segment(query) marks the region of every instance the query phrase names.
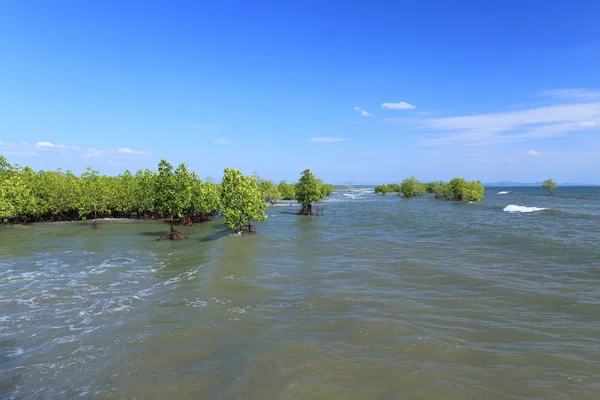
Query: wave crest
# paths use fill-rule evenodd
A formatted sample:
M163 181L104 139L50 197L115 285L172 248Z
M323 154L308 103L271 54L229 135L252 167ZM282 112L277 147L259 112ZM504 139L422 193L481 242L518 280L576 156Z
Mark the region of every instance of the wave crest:
M513 205L508 205L502 210L505 212L510 212L512 213L517 212L528 213L546 210L548 210L548 208L529 207L525 206Z

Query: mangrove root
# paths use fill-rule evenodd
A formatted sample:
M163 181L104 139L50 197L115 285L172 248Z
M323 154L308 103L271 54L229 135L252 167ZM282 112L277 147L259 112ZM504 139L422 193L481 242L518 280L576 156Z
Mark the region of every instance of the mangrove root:
M299 215L318 216L322 216L323 212L322 208L317 206L313 209L312 205L303 205L301 209L298 213Z
M190 217L183 219L179 224L179 225L184 226L192 226L192 221Z
M186 238L182 233L176 230L172 227L170 228L170 232L164 235L157 239L157 240L161 240L167 238L169 238L171 240L181 240L185 238Z

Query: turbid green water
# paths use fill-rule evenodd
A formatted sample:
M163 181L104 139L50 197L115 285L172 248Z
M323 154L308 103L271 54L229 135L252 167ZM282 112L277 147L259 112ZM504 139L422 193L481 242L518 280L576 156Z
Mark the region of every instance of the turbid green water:
M222 236L221 221L181 229L190 237L184 242L155 241L169 226L158 222L102 221L98 230L91 230L88 224L72 223L0 227L0 398L24 399L84 398L175 399L600 399L600 202L541 197L519 194L533 189L489 189L482 204L442 202L427 198L411 200L377 196L364 189L335 193L326 205L325 216L314 218L292 215L296 207L271 207L268 221L257 225L258 236ZM598 188L573 188L568 191L600 196ZM508 205L551 208L539 211L516 207L505 209Z

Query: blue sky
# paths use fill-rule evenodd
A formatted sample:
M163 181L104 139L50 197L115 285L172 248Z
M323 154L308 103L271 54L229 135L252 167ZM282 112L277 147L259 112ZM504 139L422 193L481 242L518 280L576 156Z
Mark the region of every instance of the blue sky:
M600 3L592 1L323 1L283 2L254 0L205 2L77 1L16 1L0 3L0 153L12 162L38 169L68 168L79 174L87 165L109 174L155 166L162 157L175 164L185 161L199 175L220 178L224 167L234 167L275 180L296 180L305 167L331 183L366 183L397 182L413 174L423 180L462 177L487 181L538 181L552 176L556 181L600 182Z

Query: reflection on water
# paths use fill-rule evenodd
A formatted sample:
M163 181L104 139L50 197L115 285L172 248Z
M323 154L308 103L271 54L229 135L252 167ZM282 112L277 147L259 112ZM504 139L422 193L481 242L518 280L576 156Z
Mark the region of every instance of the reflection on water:
M482 204L441 202L428 198L407 201L394 196L375 196L370 188L334 193L322 217L299 217L289 212L294 207L271 207L268 221L257 225L259 235L238 237L224 234L219 221L182 229L189 239L179 242L153 240L164 232L165 224L147 221L102 221L98 230L90 230L88 224L71 223L0 227L0 398L44 398L313 399L435 399L439 398L592 399L600 398L600 268L599 263L600 203L532 196L518 192L525 189L491 190ZM536 212L503 211L510 205L550 209Z

